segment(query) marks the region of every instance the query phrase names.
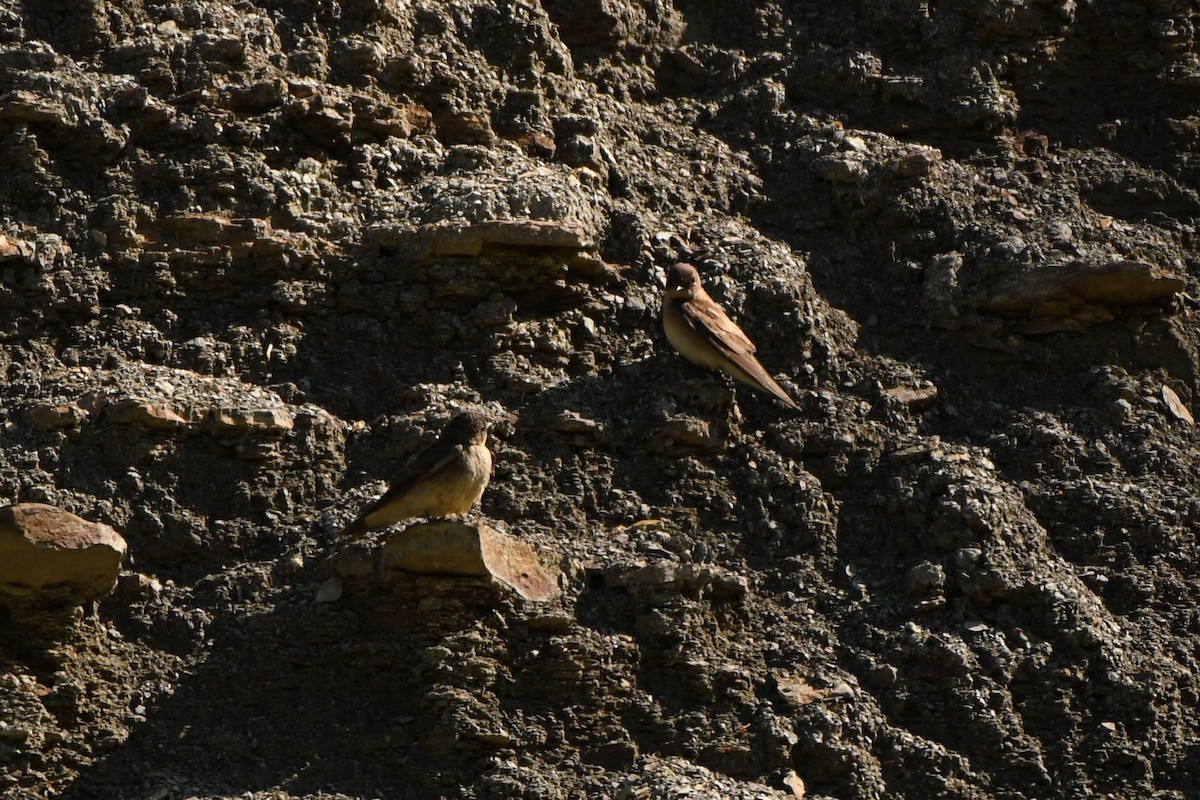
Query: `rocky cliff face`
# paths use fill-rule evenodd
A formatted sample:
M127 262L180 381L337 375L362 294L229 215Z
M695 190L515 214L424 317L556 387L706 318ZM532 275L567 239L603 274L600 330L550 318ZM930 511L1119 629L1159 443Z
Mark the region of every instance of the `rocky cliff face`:
M1200 772L1197 609L1197 333L1197 14L1187 3L1119 2L671 3L629 0L106 3L50 0L0 6L0 421L0 499L53 505L121 532L129 551L115 594L79 613L11 592L0 609L0 784L6 797L713 797L1194 797ZM346 544L331 536L458 407L494 412L495 475L477 517L532 547L559 583L534 599L497 580L380 569L377 538ZM798 413L686 363L669 348L657 319L663 266L689 259L802 408Z

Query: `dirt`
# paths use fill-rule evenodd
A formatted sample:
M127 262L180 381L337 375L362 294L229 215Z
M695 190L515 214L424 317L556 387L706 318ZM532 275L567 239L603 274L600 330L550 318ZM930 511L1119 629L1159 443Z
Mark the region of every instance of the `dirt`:
M0 3L0 369L0 499L50 503L122 532L130 552L115 594L86 608L0 608L0 793L11 798L1019 798L1200 797L1197 437L1192 420L1199 376L1197 12L1187 4L1152 2L671 3L627 0L107 3ZM563 572L559 599L535 603L488 579L376 574L369 565L378 540L335 541L333 535L457 409L495 413L493 481L474 517L528 543ZM801 407L798 412L686 362L669 348L658 318L663 267L688 259ZM336 573L342 594L319 592Z

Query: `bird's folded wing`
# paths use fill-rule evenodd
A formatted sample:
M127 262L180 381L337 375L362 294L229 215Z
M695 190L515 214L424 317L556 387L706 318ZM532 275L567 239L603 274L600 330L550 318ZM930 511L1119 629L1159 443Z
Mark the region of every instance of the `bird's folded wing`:
M445 446L437 443L418 454L414 460L401 469L391 480L388 490L359 515L365 517L411 490L416 484L439 471L461 455L464 449L462 445Z
M737 361L742 357L748 356L752 358L756 350L755 346L716 303L706 303L686 302L683 309L685 320L722 352Z

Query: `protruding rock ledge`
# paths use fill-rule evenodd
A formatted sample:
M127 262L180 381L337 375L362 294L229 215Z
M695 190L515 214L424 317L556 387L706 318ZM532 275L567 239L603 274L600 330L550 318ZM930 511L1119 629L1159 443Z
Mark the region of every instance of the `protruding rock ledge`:
M90 522L60 508L40 503L25 503L0 508L0 596L45 605L77 605L104 597L115 587L127 546L124 538L108 525Z
M370 234L380 245L393 249L414 249L427 260L451 256L477 256L487 247L505 247L531 250L560 249L567 252L584 250L594 247L592 237L579 225L551 220L517 219L497 219L474 223L447 221L427 224L414 229L395 225L381 225L371 229Z
M1184 288L1184 278L1150 264L1126 260L1119 260L1106 263L1079 262L1036 269L1000 281L978 304L981 309L1004 317L1042 319L1070 319L1082 326L1110 321L1114 318L1111 308L1157 302L1176 294Z
M387 537L381 552L384 573L395 570L427 575L450 576L489 577L510 587L527 600L550 601L559 595L558 570L546 564L532 547L485 524L470 524L452 521L418 523Z

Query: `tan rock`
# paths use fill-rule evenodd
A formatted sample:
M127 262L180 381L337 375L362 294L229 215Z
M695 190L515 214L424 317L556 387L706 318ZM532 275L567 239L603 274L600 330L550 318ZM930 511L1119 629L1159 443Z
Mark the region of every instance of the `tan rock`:
M671 451L677 447L689 448L709 452L715 452L723 446L725 438L723 430L708 421L692 417L681 417L674 419L669 419L662 423L654 435L655 444L660 451Z
M1175 391L1168 386L1164 384L1161 389L1161 396L1164 404L1170 413L1174 418L1191 426L1195 425L1195 420L1193 415Z
M245 433L253 431L266 432L282 432L292 430L295 422L292 414L284 409L246 409L214 408L212 412L213 424L218 432L229 433Z
M121 563L127 551L126 541L108 525L90 522L60 508L40 503L23 503L0 508L0 596L31 598L48 605L69 604L76 605L108 595L116 585Z
M496 137L487 116L475 112L467 111L438 115L434 120L438 139L446 144L474 144L485 145L493 143Z
M532 547L485 524L470 524L453 521L415 524L388 537L381 551L382 566L385 572L395 570L427 575L489 577L512 588L526 600L549 601L559 594L557 569L546 564Z
M6 235L0 234L0 264L11 260L26 261L32 261L36 252L36 245L32 242L13 238Z
M1185 287L1183 278L1151 264L1125 260L1118 260L1100 264L1084 262L1042 267L999 281L979 304L983 310L1007 317L1069 317L1085 324L1095 324L1113 319L1111 312L1104 307L1136 305L1158 301L1177 293Z
M152 429L166 430L187 426L187 420L165 403L126 398L110 405L107 412L111 421L120 424L139 424Z
M139 228L151 241L196 244L232 244L252 241L271 235L271 225L269 220L257 218L234 218L214 213L188 213L165 217L143 225Z
M27 413L30 425L36 430L53 430L77 427L88 416L88 412L74 404L40 404L29 409Z
M903 405L916 410L928 408L936 403L938 396L938 388L933 385L919 387L899 386L883 389L882 393Z

